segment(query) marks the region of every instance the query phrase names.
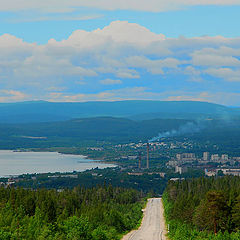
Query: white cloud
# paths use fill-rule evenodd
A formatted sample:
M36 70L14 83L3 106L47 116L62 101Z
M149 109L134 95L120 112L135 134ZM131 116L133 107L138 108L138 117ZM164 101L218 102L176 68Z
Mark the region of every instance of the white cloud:
M240 61L235 57L233 56L237 56L240 55L240 50L238 49L234 49L227 47L223 46L217 49L215 48L206 48L199 50L195 51L192 55L192 61L194 65L199 66L212 66L216 67L227 66L240 66Z
M117 21L104 28L91 31L76 30L67 39L60 41L50 39L46 45L40 45L25 42L14 36L7 34L0 36L0 85L2 89L14 89L20 92L24 89L38 98L48 99L51 91L51 99L61 99L77 101L87 99L116 99L131 98L158 99L164 96L160 94L163 85L167 89L179 87L185 88L189 83L201 88L200 83L207 83L207 79L211 79L211 86L217 88L222 86L216 82L221 82L220 78L235 86L240 82L240 38L208 37L186 38L182 37L174 39L169 39L160 34L153 33L144 27L124 21ZM159 94L148 91L133 91L134 84L138 86L152 86L155 91L159 91ZM105 90L107 89L116 88L116 83L121 87L118 93ZM126 90L129 95L123 94L122 89ZM75 94L66 93L74 89ZM155 75L163 75L160 79ZM94 93L98 90L102 89L100 93ZM169 80L172 85L167 87ZM185 94L179 94L180 98ZM2 97L0 101L6 101ZM56 93L55 89L60 89Z
M235 106L239 105L240 99L240 93L236 92L229 92L213 91L215 92L206 91L188 92L180 90L176 91L172 91L154 92L144 87L133 87L131 88L123 88L116 90L110 90L96 93L92 94L74 94L52 93L49 97L50 101L59 102L74 102L97 101L110 101L133 100L152 100L175 101L196 101L211 102L220 104L231 105L235 105Z
M240 56L240 49L238 48L232 48L228 46L221 46L217 48L204 48L200 50L194 52L194 55L198 55L197 54L205 56L204 55L224 56ZM232 41L233 43L233 38ZM238 41L239 43L239 38ZM231 45L233 45L232 43Z
M143 99L147 99L156 94L146 91L147 89L143 87L133 87L131 88L123 88L115 90L107 90L105 91L92 94L93 93L83 94L71 94L55 93L51 93L49 97L50 97L50 101L62 101L67 102L96 101L109 101L124 100L129 99L127 100Z
M9 21L7 22L14 23L31 22L35 22L52 21L83 21L96 19L101 18L104 16L102 15L77 15L71 16L60 14L56 16L57 15L49 15L38 13L33 14L35 15L29 14L29 17L27 14L22 16L18 16L7 20Z
M111 85L122 84L122 81L118 79L103 79L105 80L101 80L100 83L104 85Z
M107 26L102 29L98 29L91 31L93 32L89 32L82 30L78 30L74 31L68 39L57 43L56 41L52 40L48 44L54 44L58 46L73 46L79 49L87 49L95 47L104 47L106 52L108 46L109 47L126 48L127 46L129 51L131 46L133 48L141 47L141 48L148 45L165 39L165 36L162 34L157 34L152 32L144 27L134 23L130 23L126 21L114 21ZM110 48L111 50L111 54L114 54L114 49ZM115 45L118 44L118 47Z
M185 92L167 93L171 96L169 96L164 100L171 101L199 101L216 103L225 105L229 105L234 106L232 105L238 106L240 101L240 93L236 92L214 92L205 91L201 92L195 92L193 93Z
M150 73L155 74L164 74L163 69L164 68L177 68L177 67L180 63L180 61L176 59L172 58L166 58L162 60L151 60L145 57L141 56L131 56L133 57L129 57L126 59L126 63L131 67L147 69Z
M204 80L201 77L201 71L191 66L187 66L183 71L185 72L183 73L189 76L189 81L196 82L201 82Z
M53 87L49 87L45 90L50 91L60 92L63 91L67 88L63 87L59 87L51 86Z
M30 96L19 91L11 90L0 90L0 102L14 102L21 101L29 99Z
M80 66L75 66L67 59L62 58L58 59L52 56L44 55L39 55L29 57L25 59L19 67L19 68L15 69L14 74L16 77L19 76L23 76L31 78L49 77L47 78L49 78L53 76L55 77L68 76L95 76L97 75L94 71L90 69L86 69Z
M206 72L206 73L212 76L225 79L226 80L232 82L240 82L240 69L236 70L235 70L228 68L210 68L204 71Z
M130 69L121 69L117 70L115 75L120 78L126 78L133 79L140 78L140 76L136 70Z
M116 42L121 42L130 43L137 44L135 43L144 44L148 44L156 41L160 41L165 39L165 36L162 34L156 34L152 32L146 28L135 23L130 23L126 21L115 21L110 24L110 25L105 27L102 29L98 29L93 32L97 34L105 36L109 36Z
M174 94L176 95L171 95L166 98L165 100L168 101L199 101L208 102L209 100L209 93L207 92L201 92L196 94L195 92L194 96L192 93L192 95L188 93L181 92L179 93ZM178 95L179 94L181 95Z
M66 1L62 0L40 0L42 1L34 0L10 0L6 1L4 0L0 0L0 11L8 11L31 10L37 10L47 12L66 12L73 11L74 8L79 7L89 7L102 9L109 10L116 10L120 9L125 10L133 10L144 11L159 12L173 10L182 9L188 6L205 5L240 5L240 0L200 0L196 1L190 0L147 0L120 0L122 1L114 0L70 0Z
M218 67L225 66L240 66L240 61L237 59L233 57L224 56L216 56L208 54L209 55L194 55L193 58L193 64L196 66L214 66Z

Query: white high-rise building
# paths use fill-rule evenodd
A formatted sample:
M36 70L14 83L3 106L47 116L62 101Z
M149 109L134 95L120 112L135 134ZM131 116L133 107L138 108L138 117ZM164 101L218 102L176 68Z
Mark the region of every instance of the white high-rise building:
M221 161L226 161L226 163L229 159L228 155L226 154L222 154L221 157Z
M176 154L176 159L179 161L183 160L182 159L182 154Z
M218 162L220 159L218 154L214 154L212 155L211 156L211 161L214 162Z
M210 157L209 159L210 155L209 152L204 152L203 155L203 160L205 161L209 161Z

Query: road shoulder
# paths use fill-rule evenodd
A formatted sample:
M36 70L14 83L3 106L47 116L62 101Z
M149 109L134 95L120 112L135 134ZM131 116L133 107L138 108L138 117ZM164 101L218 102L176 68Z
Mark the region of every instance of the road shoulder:
M162 226L163 226L162 234L161 235L161 239L164 240L168 240L167 236L167 232L165 220L164 215L164 211L162 199L160 197L160 207L159 205L160 211L160 222L159 227ZM134 235L138 233L141 229L144 222L146 218L146 214L147 212L146 210L148 206L152 200L152 197L150 200L149 198L147 204L143 212L143 216L142 221L140 226L137 230L133 230L128 233L129 234L124 235L122 239L120 240L129 240L134 238Z

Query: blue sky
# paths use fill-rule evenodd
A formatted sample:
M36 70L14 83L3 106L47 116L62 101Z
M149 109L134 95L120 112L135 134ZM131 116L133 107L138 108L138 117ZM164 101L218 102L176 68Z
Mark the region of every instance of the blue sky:
M62 0L44 0L40 2L35 0L22 0L20 5L17 0L7 2L0 0L0 102L10 102L30 100L67 101L90 101L95 100L106 101L130 99L183 100L196 100L213 102L227 105L240 106L240 0L214 0L211 6L207 0L199 0L197 5L193 5L191 0L174 0L170 1L156 0L125 0L119 1L111 0L71 0L67 2Z
M111 11L84 7L75 9L72 13L46 13L35 11L3 12L0 15L0 34L8 33L12 34L29 42L36 42L40 44L44 44L51 38L58 40L66 39L74 31L78 29L82 29L87 31L91 31L98 28L102 28L117 20L126 21L133 23L137 23L156 33L161 33L171 38L182 36L189 37L207 35L211 36L220 35L227 37L236 37L240 35L239 21L240 19L240 6L196 6L192 7L187 7L182 10L175 10L164 12L152 12L121 10L115 10ZM78 20L70 20L75 18Z

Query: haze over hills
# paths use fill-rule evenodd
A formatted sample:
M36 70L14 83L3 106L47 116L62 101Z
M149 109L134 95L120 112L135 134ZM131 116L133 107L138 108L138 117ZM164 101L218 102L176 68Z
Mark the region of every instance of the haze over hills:
M85 118L103 116L122 117L137 120L142 120L158 118L171 118L192 119L212 117L223 118L227 117L240 116L240 112L239 108L232 108L221 105L206 102L188 101L160 101L131 100L127 101L103 102L53 102L39 101L10 103L0 103L0 123L16 123L39 122L58 121L69 120L75 118Z
M239 146L239 137L240 129L239 120L227 121L218 119L214 120L169 119L154 119L137 121L125 118L107 117L94 117L90 118L81 118L63 121L35 123L20 123L14 124L0 123L0 147L3 149L12 149L25 147L29 148L34 147L54 147L66 146L70 147L75 146L84 141L103 141L119 143L120 142L157 141L162 138L177 137L188 137L205 141L209 139L216 142L217 141L221 143L227 139L231 139L231 146L236 143Z
M237 126L240 118L240 110L236 108L232 108L221 105L206 102L178 101L128 101L106 102L73 102L69 103L55 102L37 101L33 102L4 103L0 104L0 143L2 148L28 147L33 146L37 147L42 146L71 146L80 141L90 140L96 141L100 140L105 141L124 141L122 142L157 139L159 136L186 135L193 134L201 136L201 131L206 137L206 132L214 131L214 138L225 130L224 134ZM230 123L224 120L233 120L237 120ZM211 119L216 119L213 121L208 121Z
M0 146L3 147L9 146L9 148L28 146L50 146L54 145L63 146L67 145L71 146L76 144L81 141L90 140L99 141L124 141L145 140L152 138L160 132L176 129L189 122L189 120L179 119L160 119L140 121L135 121L125 118L103 117L97 117L95 118L86 118L55 122L35 123L8 124L0 123Z

